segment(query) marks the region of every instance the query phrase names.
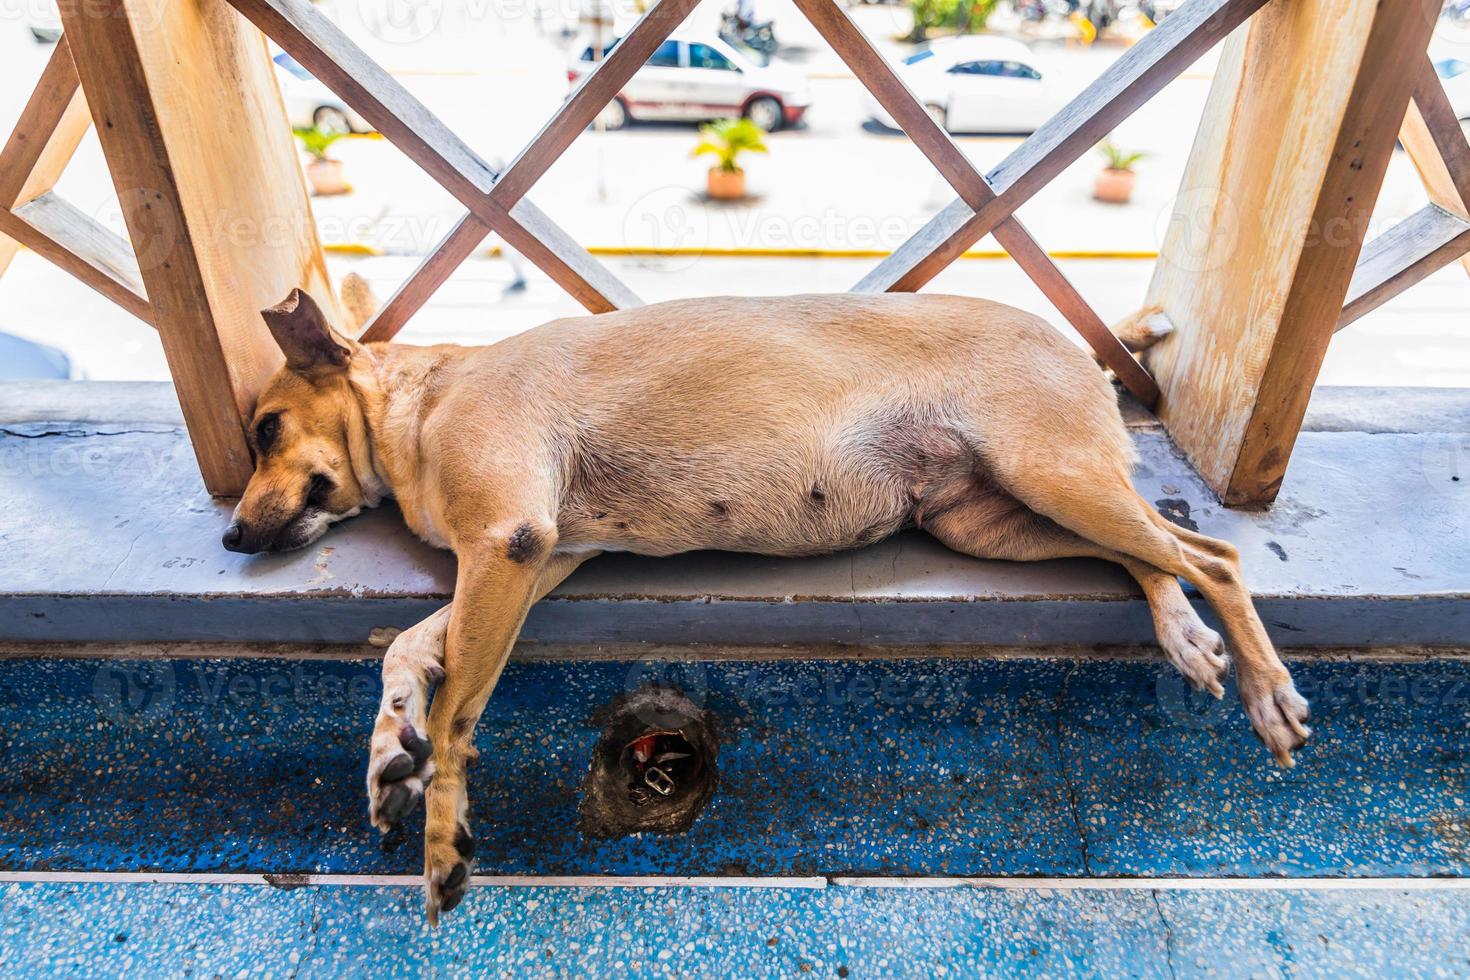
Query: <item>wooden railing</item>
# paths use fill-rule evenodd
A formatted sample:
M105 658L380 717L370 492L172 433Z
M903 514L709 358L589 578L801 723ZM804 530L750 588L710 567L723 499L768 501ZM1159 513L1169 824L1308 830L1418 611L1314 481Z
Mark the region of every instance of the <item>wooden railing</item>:
M861 292L918 290L985 235L991 233L1133 394L1154 407L1208 480L1230 504L1263 503L1274 497L1330 334L1470 250L1470 150L1425 54L1437 0L1191 0L1112 64L1095 82L988 173L978 171L834 0L796 0L799 8L951 186L957 198L853 287ZM593 313L637 306L639 298L526 198L534 185L692 9L697 0L659 0L582 82L524 150L501 172L492 167L305 0L98 0L62 6L65 33L0 158L0 228L159 329L208 489L225 495L240 491L251 467L242 424L263 378L278 360L255 311L299 284L336 309L265 48L236 11L326 84L454 197L466 212L366 326L363 340L390 340L491 232L499 234ZM1181 191L1210 186L1228 210L1202 216L1207 248L1229 251L1192 262L1197 244L1171 228L1148 299L1162 304L1177 330L1150 361L1164 389L1121 345L1016 216L1017 209L1196 59L1230 35ZM51 193L52 187L86 128L90 106L136 249ZM1399 129L1433 199L1424 210L1363 247L1367 221ZM269 219L297 229L290 247L238 235L220 248L219 223ZM1222 223L1260 214L1260 225L1219 244ZM1315 238L1311 229L1329 226L1347 231ZM1183 214L1198 236L1202 215ZM1198 207L1183 191L1178 208Z

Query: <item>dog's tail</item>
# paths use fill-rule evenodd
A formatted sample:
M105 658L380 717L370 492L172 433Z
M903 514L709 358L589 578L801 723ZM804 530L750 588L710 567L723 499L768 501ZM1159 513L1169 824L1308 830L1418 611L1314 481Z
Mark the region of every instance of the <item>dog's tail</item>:
M1164 312L1162 304L1154 304L1141 309L1113 326L1111 330L1129 351L1136 354L1145 351L1172 332L1174 328L1172 323Z
M354 271L343 277L340 287L340 296L342 305L348 317L348 324L354 336L358 335L377 311L379 303L367 281Z

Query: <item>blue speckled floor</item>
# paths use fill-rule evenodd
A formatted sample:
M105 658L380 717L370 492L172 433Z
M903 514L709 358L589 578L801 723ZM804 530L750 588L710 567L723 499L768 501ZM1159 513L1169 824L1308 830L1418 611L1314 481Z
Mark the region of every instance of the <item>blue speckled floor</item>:
M1133 661L936 661L694 664L514 663L478 730L482 759L471 780L480 874L854 875L1463 877L1470 868L1470 663L1299 663L1297 681L1316 706L1316 737L1291 773L1272 768L1234 705L1193 698L1164 665ZM1140 975L1337 973L1465 975L1470 891L1172 891L1142 883L1126 890L1018 890L476 888L439 934L425 930L414 888L106 883L0 884L0 960L20 971L274 975L308 969L403 974L535 967L541 973L798 974L804 961L816 975L998 971ZM0 666L0 871L416 873L421 863L416 831L385 845L366 823L361 796L365 745L378 694L375 663L10 661ZM678 682L719 715L721 788L689 835L592 842L576 833L577 786L596 737L592 711L651 672Z
M588 723L592 709L637 683L641 669L624 663L517 663L509 667L478 731L483 760L471 777L472 818L485 874L872 875L1464 875L1470 866L1470 663L1300 665L1297 680L1314 704L1316 737L1290 773L1272 767L1234 702L1192 698L1166 666L1143 662L939 661L700 664L666 670L705 700L721 719L720 790L688 836L591 842L576 831L577 789L598 731ZM416 831L386 847L366 821L361 789L366 743L377 700L376 666L366 663L261 661L132 663L4 661L0 671L0 869L415 873L421 865Z
M1278 892L963 890L838 888L819 890L730 889L474 888L453 918L436 932L422 925L417 889L314 887L285 891L260 886L104 885L0 885L6 914L0 926L0 947L11 975L322 976L770 976L861 977L1018 974L1045 977L1331 976L1392 977L1464 976L1470 969L1470 892Z

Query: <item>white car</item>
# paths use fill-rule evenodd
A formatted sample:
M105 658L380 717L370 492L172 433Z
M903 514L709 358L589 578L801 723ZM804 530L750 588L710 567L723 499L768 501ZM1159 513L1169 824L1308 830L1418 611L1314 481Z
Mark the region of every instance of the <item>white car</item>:
M1034 131L1064 104L1027 47L1017 40L992 36L962 36L933 41L922 46L898 66L898 73L935 120L951 132L1023 133ZM898 128L892 118L869 93L867 100L868 117L889 128Z
M1437 62L1435 68L1440 76L1449 101L1467 137L1470 138L1470 61L1451 58Z
M286 52L279 52L272 56L289 123L294 128L316 128L325 133L372 133L372 126L354 110L349 107Z
M811 102L807 78L794 67L773 62L766 64L758 53L732 45L717 36L677 33L665 40L598 118L604 129L620 129L631 120L675 120L700 121L744 115L768 132L799 123ZM584 40L574 48L567 79L574 86L595 67L593 46ZM612 51L615 40L604 51Z
M55 0L33 0L26 9L29 15L28 25L33 38L40 43L56 43L63 33L62 21Z

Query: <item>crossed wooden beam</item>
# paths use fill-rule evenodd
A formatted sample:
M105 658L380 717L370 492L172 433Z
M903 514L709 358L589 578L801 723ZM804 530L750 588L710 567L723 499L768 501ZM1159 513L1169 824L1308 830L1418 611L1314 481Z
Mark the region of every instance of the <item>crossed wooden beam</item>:
M65 35L60 39L0 156L0 229L10 240L0 252L0 271L7 265L18 243L32 249L151 325L153 318L130 243L57 195L52 189L92 123Z
M1457 258L1470 270L1470 146L1427 54L1419 64L1411 104L1399 137L1413 161L1430 196L1430 204L1364 245L1350 285L1344 309L1336 329L1340 330Z
M1151 406L1159 396L1156 383L1119 342L1015 215L1018 208L1188 66L1263 6L1267 0L1189 0L987 174L980 173L904 84L895 71L833 0L795 0L800 9L957 193L957 198L853 287L856 292L911 291L920 288L988 233L994 236L1135 397ZM363 341L390 340L493 230L594 313L637 306L639 298L525 197L527 193L690 12L698 0L659 0L581 83L541 131L502 172L493 168L306 0L228 0L237 10L350 105L460 202L467 211L375 315L362 334ZM129 244L51 191L90 122L68 44L63 36L0 157L0 232L43 255L148 323L153 315ZM1357 267L1339 329L1470 250L1470 149L1426 56L1402 135L1431 193L1432 204L1366 245Z

